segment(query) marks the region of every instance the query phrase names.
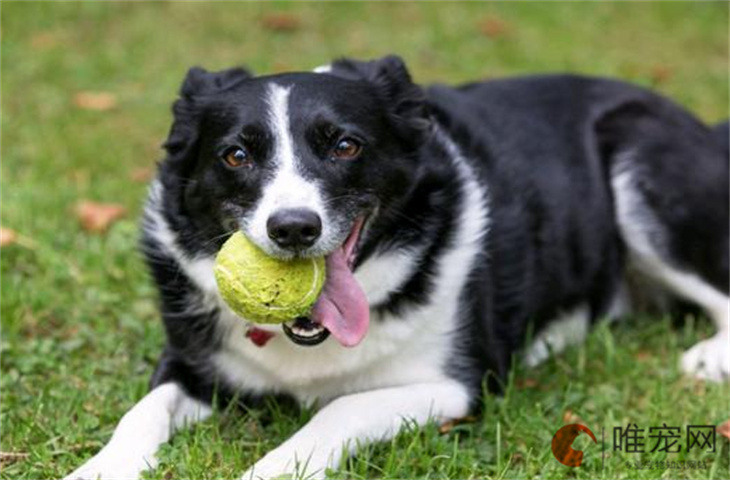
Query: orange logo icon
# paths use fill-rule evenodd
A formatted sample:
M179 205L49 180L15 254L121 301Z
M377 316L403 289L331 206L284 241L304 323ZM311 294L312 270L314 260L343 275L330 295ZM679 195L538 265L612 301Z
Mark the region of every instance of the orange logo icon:
M557 431L553 437L551 446L553 454L558 461L567 466L572 467L577 467L582 464L583 456L583 451L573 449L572 446L574 439L579 436L581 432L587 433L592 439L595 444L597 440L590 428L580 424L570 424L564 426Z

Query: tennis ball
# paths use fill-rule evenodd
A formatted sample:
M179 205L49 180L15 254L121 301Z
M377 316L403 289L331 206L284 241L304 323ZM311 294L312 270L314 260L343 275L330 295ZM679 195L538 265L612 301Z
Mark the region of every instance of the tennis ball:
M214 271L219 290L224 301L236 314L254 323L281 323L302 316L308 315L313 305L319 296L325 281L325 262L323 257L301 259L283 260L269 256L250 241L242 233L237 232L226 241L216 258Z

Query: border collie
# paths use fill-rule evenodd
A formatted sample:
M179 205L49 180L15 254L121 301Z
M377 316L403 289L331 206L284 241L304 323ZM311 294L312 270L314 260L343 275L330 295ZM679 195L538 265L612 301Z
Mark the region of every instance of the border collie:
M618 81L570 75L547 75L473 83L456 87L415 85L400 58L391 56L373 61L340 60L311 72L255 77L240 67L215 73L193 67L184 81L157 178L152 183L144 215L142 248L157 286L168 341L151 380L151 391L123 417L108 444L68 478L135 478L156 464L155 453L174 431L210 416L213 396L253 405L265 395L283 395L320 408L307 425L244 472L243 478L269 478L283 474L322 477L360 444L389 439L405 424L461 418L477 405L484 388L498 394L517 352L531 365L583 337L594 321L627 312L625 274L630 267L673 296L703 308L718 332L682 354L681 370L707 380L724 380L730 373L728 124L711 129L674 103L647 90ZM281 258L326 256L327 282L309 318L298 318L279 326L258 326L236 316L221 300L212 272L216 252L234 231L241 231L267 254Z

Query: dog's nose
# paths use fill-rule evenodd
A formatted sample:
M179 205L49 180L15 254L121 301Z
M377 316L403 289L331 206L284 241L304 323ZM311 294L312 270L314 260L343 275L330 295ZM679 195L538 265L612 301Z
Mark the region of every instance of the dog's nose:
M267 230L269 238L282 248L306 248L312 246L319 237L322 229L322 224L321 219L317 213L311 210L302 208L280 210L271 215L267 221Z

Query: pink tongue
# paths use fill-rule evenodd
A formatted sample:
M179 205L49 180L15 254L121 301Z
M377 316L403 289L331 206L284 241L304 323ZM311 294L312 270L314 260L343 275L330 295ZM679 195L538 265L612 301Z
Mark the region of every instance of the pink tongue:
M327 277L323 290L312 311L312 319L327 328L330 332L343 346L350 347L354 346L361 342L367 332L369 321L369 307L364 292L354 277L347 261L347 248L335 251L326 257Z

